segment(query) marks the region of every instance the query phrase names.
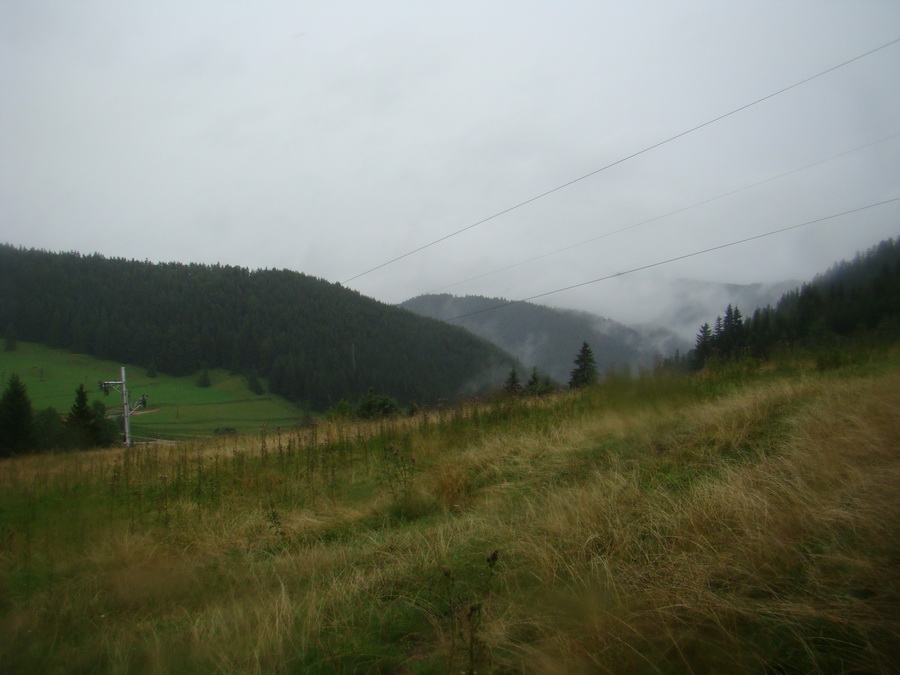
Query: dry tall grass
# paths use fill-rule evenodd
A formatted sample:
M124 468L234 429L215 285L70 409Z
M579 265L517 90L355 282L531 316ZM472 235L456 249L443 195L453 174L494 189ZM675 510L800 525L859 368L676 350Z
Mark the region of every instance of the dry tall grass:
M299 437L233 440L218 445L165 448L135 461L116 451L98 455L25 458L0 465L2 541L0 556L0 670L11 672L344 672L442 673L747 672L891 672L900 644L897 525L900 521L900 375L763 379L704 393L696 381L664 386L637 384L624 394L603 389L528 406L504 404L445 418L443 424L421 422L363 433L336 430L304 450ZM387 490L388 472L397 469L388 448L415 460L407 494Z

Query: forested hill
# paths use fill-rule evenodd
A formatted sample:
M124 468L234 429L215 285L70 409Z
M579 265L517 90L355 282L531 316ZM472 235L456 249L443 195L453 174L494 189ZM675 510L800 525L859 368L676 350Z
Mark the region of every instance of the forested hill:
M770 353L798 346L813 348L840 348L849 339L860 336L894 344L900 337L900 241L889 239L848 261L842 261L794 291L784 294L775 307L757 308L750 317L745 319L739 308L729 305L712 327L707 323L701 326L693 349L686 356L682 364L697 369L709 363L750 357L767 358Z
M424 316L447 320L464 315L468 315L453 322L492 342L519 359L528 367L535 366L563 384L568 381L573 361L582 343L587 340L591 347L601 374L627 367L652 365L657 354L666 356L685 346L672 334L660 329L654 334L642 333L610 319L584 312L559 309L524 302L512 304L490 311L484 311L504 304L504 299L475 296L459 297L447 294L417 296L399 305Z
M204 368L224 367L234 372L255 373L268 378L270 391L322 411L341 399L355 400L370 387L403 401L431 402L501 382L515 362L507 353L463 330L365 297L342 286L287 270L257 270L229 266L142 262L73 253L53 253L0 245L0 328L4 335L132 364L174 375L185 375Z

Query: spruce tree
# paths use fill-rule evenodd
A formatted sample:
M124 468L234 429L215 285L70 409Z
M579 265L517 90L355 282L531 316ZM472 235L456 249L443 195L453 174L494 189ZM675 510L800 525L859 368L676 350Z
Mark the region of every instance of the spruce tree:
M599 378L596 366L596 362L591 349L587 342L583 342L582 346L575 360L575 367L571 372L569 387L574 389L578 389L596 384Z
M729 304L726 309L725 316L722 323L721 333L718 347L724 359L729 359L738 356L743 349L744 345L744 337L743 320L742 315L739 309Z
M516 369L513 368L504 384L504 391L509 395L518 395L522 393L522 386Z
M76 392L76 399L66 419L66 424L70 431L71 436L76 446L83 449L95 447L101 444L101 426L88 404L88 396L83 384L80 384Z
M531 375L525 386L525 390L527 394L534 395L538 395L539 391L540 381L538 372L537 367L533 367Z
M696 370L702 369L711 353L713 344L713 333L708 323L704 323L700 328L698 335L697 335L690 366Z
M33 446L34 420L32 407L25 385L17 375L13 373L0 400L0 456L9 456L31 450Z

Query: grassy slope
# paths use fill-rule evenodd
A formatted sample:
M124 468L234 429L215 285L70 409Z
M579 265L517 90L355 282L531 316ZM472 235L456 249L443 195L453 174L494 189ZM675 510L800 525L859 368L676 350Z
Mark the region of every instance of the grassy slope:
M429 415L372 429L323 426L290 435L220 440L215 443L10 460L0 464L0 608L0 668L11 671L141 672L456 673L474 667L479 673L834 672L891 672L900 643L900 531L900 359L897 354L823 373L798 362L785 369L645 379L531 404L513 403Z
M289 426L302 419L303 413L284 399L269 395L258 396L247 390L245 379L222 371L211 371L212 387L206 388L196 387L196 377L176 378L163 375L149 379L143 369L125 367L128 386L133 400L144 394L148 395L150 413L132 416L132 432L135 438L146 437L180 438L210 434L218 427L232 427L241 431L253 431L262 425ZM4 386L13 372L23 379L35 410L41 410L51 406L64 415L73 404L78 384L84 384L92 397L104 401L111 413L119 410L121 395L114 390L107 398L98 392L96 384L100 380L119 380L121 364L29 343L19 342L16 350L11 352L0 351L0 374Z

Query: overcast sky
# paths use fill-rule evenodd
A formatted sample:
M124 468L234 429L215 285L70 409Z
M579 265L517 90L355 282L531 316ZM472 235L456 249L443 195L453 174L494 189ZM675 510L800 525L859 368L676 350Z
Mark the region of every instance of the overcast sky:
M0 241L22 246L141 259L285 268L340 282L609 165L613 166L346 284L387 303L434 291L521 299L900 196L900 41L653 149L648 148L900 38L900 3L895 0L522 1L383 2L0 0ZM621 279L544 297L539 302L616 314L647 303L647 289L671 279L690 278L740 283L808 278L838 260L900 233L900 201L628 276L645 296L628 297Z

